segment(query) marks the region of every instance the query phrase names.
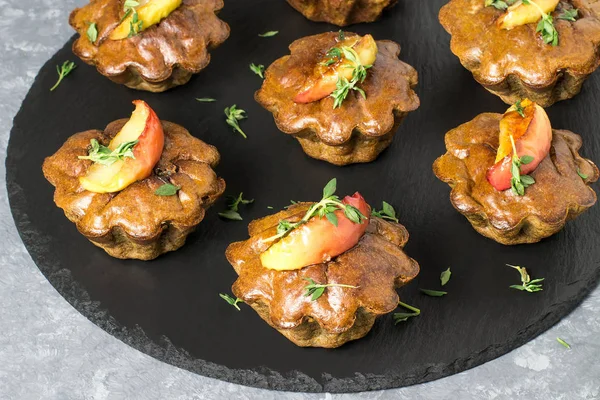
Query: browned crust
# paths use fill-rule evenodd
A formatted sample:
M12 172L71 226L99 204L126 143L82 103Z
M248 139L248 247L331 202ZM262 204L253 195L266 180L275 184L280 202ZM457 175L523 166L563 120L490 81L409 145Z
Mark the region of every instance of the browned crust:
M277 126L281 131L297 138L309 156L339 165L360 162L370 162L390 144L396 129L406 114L418 108L420 104L419 99L413 89L418 84L418 74L414 68L398 59L400 52L400 46L392 41L377 41L379 51L376 61L361 86L366 92L366 99L354 92L350 93L341 108L333 109L333 98L329 97L316 102L305 104L297 104L293 100L326 52L336 44L337 33L330 32L300 39L290 45L291 55L285 56L277 60L267 69L263 86L255 93L255 98L259 103L273 114ZM347 33L348 37L355 34Z
M484 0L451 0L440 11L439 18L442 25L451 35L451 50L460 60L464 67L471 71L475 79L491 92L501 97L506 103L511 104L524 98L529 98L543 107L547 107L558 101L573 97L579 92L584 81L600 64L600 20L598 16L598 2L594 0L571 0L572 6L579 9L579 19L574 23L558 19L562 7L567 7L569 3L564 0L553 14L556 28L559 34L559 45L555 47L544 43L536 29L536 24L530 24L507 30L499 28L495 22L503 12L492 7L484 7Z
M110 123L104 131L90 130L72 135L59 150L44 161L43 172L47 180L56 188L54 198L56 205L63 209L68 219L76 224L78 230L91 241L112 256L118 258L153 259L166 252L176 250L184 244L186 238L204 218L205 211L225 191L225 182L213 172L221 157L215 148L190 135L186 129L176 124L162 121L165 137L165 145L161 158L155 168L153 175L146 179L134 183L118 193L100 194L87 191L80 186L79 177L84 176L92 163L88 160L79 160L77 156L86 155L92 138L106 145L120 130L128 119L122 119ZM167 181L182 188L173 196L159 196L154 194L155 190Z
M229 37L229 26L215 15L223 8L223 0L186 0L164 20L133 37L121 40L109 40L109 35L120 22L123 12L123 0L91 0L88 5L74 10L70 16L69 23L81 36L73 43L73 52L88 64L96 66L99 72L117 83L123 84L131 88L156 92L161 92L177 85L185 84L193 74L197 73L208 65L210 61L209 51L224 42ZM86 34L90 22L96 22L98 30L98 39L95 45L90 42Z
M498 191L491 186L486 178L487 169L493 165L499 143L499 124L502 114L485 113L447 133L445 139L448 152L436 160L433 167L435 173L439 179L449 184L452 189L450 197L453 206L468 219L476 230L483 235L505 245L537 242L556 233L563 228L567 220L573 219L596 203L596 194L588 185L599 178L598 168L589 160L581 157L578 152L582 144L581 137L573 132L562 130L553 130L553 138L550 153L531 174L537 183L527 188L524 196L517 196L510 190ZM578 170L588 178L583 179L577 174Z
M344 26L357 23L375 22L381 15L385 9L390 8L396 4L398 0L287 0L289 4L293 7L308 19L314 21L331 23L340 26Z
M326 263L314 265L293 271L277 271L264 268L258 256L269 247L262 240L275 234L278 222L282 219L296 220L301 218L312 203L300 203L276 214L251 222L249 226L250 239L232 244L227 248L226 257L239 275L232 288L233 293L255 309L264 320L298 346L327 347L337 347L351 340L361 338L369 332L377 316L392 312L397 306L399 299L395 289L404 285L416 277L419 271L419 265L401 250L408 240L408 233L402 225L385 221L378 218L371 218L367 231L356 246ZM327 289L321 297L314 301L305 296L304 288L307 284L306 277L318 283L335 283L359 286L355 289L334 287Z

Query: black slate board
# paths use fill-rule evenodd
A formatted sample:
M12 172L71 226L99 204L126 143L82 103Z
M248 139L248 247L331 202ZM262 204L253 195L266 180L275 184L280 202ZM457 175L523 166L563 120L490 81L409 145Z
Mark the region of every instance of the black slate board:
M600 207L594 207L559 234L538 244L506 247L478 235L450 205L447 186L434 178L430 164L444 152L444 132L486 111L502 112L507 106L476 84L449 50L449 38L436 21L443 0L403 0L377 23L349 28L359 33L373 33L377 39L392 39L402 44L401 58L417 68L420 75L419 94L423 105L404 121L392 146L374 163L340 168L306 157L295 140L277 131L270 114L253 101L253 94L262 81L247 68L250 62L268 64L286 53L288 44L300 37L335 29L328 25L309 22L280 0L229 1L221 16L233 27L230 39L214 53L210 66L185 86L162 94L139 93L112 83L78 60L79 67L51 94L49 90L56 78L55 65L73 59L70 41L43 67L14 122L6 165L10 203L19 232L32 257L49 281L76 309L106 331L135 348L161 360L196 373L246 385L279 390L349 392L399 387L437 379L472 367L502 355L540 334L577 306L598 281L600 258ZM421 307L422 315L395 327L390 316L381 318L367 337L334 350L298 348L269 327L247 306L239 313L219 298L218 292L228 292L236 276L223 255L228 243L247 238L247 222L288 204L290 200L315 200L330 177L338 177L339 194L359 190L372 205L391 201L411 235L406 251L421 264L422 272L415 282L400 291L403 301ZM81 236L52 201L53 190L40 173L43 159L54 152L73 133L93 128L103 129L110 121L130 115L132 99L145 99L161 118L184 125L196 136L218 147L223 157L217 172L227 180L227 194L243 192L257 201L243 210L244 222L225 222L215 215L226 207L224 198L210 212L184 248L151 262L114 260ZM555 127L576 131L584 137L583 156L599 159L600 138L597 134L600 75L595 74L576 99L555 105L548 111ZM520 277L504 263L526 265L534 277L545 277L543 293L529 294L509 289ZM241 124L250 137L245 141L224 123L223 108L235 103L248 112L249 118ZM418 287L439 289L439 272L451 266L453 275L444 298L431 298L418 293ZM281 31L275 38L259 38L256 34L270 30ZM194 97L216 97L218 103L197 103Z

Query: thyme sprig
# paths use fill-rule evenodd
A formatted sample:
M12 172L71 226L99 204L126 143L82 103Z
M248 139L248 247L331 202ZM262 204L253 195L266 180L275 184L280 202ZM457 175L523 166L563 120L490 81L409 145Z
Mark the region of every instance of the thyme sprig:
M507 264L506 265L517 270L520 274L522 285L512 285L509 287L517 290L526 291L531 293L541 291L543 290L541 282L544 281L544 278L536 279L532 280L527 271L526 268Z
M75 63L71 61L65 61L60 67L58 66L56 67L59 78L58 79L54 86L50 89L50 91L54 91L62 81L71 71L77 67Z
M132 15L132 18L130 22L130 30L128 36L128 38L135 36L142 31L143 27L143 21L139 20L139 15L136 9L140 4L137 0L125 0L124 4L124 8L125 14L121 20L125 20L129 15Z
M522 0L522 3L526 5L532 5L536 7L541 14L541 19L537 25L536 32L540 33L545 43L553 46L557 46L559 38L558 33L554 25L553 18L550 14L545 13L541 7L533 0Z
M519 157L517 153L516 147L513 136L509 135L513 149L513 153L511 165L511 189L516 195L523 196L526 188L535 183L535 179L528 175L521 175L520 169L522 165L528 164L532 162L534 158L532 156L526 155Z
M344 215L352 222L357 224L361 223L368 218L360 212L357 208L351 205L343 203L335 194L336 190L337 182L336 178L332 178L323 189L323 196L321 200L311 206L301 220L294 222L283 220L279 221L277 228L277 234L264 240L266 242L274 241L283 237L295 229L306 223L313 217L324 217L335 226L339 223L335 212L339 210L343 211Z
M336 89L330 95L334 100L333 109L340 107L348 95L351 90L356 91L362 95L362 97L366 99L366 95L363 89L356 86L363 83L367 76L367 70L373 66L371 65L362 65L360 61L357 53L353 48L346 46L341 46L340 49L341 54L352 64L346 68L352 68L352 75L350 80L349 80L342 76L339 77L336 85Z
M247 136L239 126L239 121L247 118L245 110L241 109L237 109L237 107L235 104L230 107L225 108L224 112L226 116L226 120L227 124L231 126L234 130L241 134L243 138L247 139Z
M241 311L240 306L239 308L238 303L244 303L243 299L237 298L234 299L234 298L227 294L219 293L219 296L229 304L235 308L239 311Z
M510 5L514 4L517 0L485 0L485 5L486 7L491 6L495 7L497 9L502 10L506 10Z
M572 9L568 10L564 10L558 17L558 19L559 19L572 22L576 22L578 15L579 10L577 9Z
M217 214L225 219L234 220L244 220L239 213L239 205L244 203L244 205L253 203L255 199L243 199L243 191L236 197L230 196L231 201L228 205L228 209L223 212Z
M90 144L90 148L88 152L88 156L78 156L79 159L89 160L104 165L109 166L116 162L125 158L130 158L134 159L133 148L138 142L137 140L122 143L114 150L110 150L110 148L101 144L95 139L91 139Z
M394 313L393 316L394 321L395 325L396 325L401 322L407 321L409 318L419 316L421 312L420 309L401 302L399 300L398 305L413 312L409 313L403 312Z
M384 201L382 203L382 210L378 211L374 209L371 211L371 215L377 217L393 221L397 223L399 222L398 218L396 217L396 213L394 208L388 203Z
M304 288L306 290L305 297L312 296L310 301L314 301L322 296L327 288L331 287L352 288L358 288L358 286L354 286L345 284L338 284L334 283L324 284L320 284L316 283L313 279L309 278L302 278L309 282Z
M261 78L265 79L264 78L264 72L265 66L261 64L257 65L253 63L251 63L249 67L250 67L251 71L253 72Z

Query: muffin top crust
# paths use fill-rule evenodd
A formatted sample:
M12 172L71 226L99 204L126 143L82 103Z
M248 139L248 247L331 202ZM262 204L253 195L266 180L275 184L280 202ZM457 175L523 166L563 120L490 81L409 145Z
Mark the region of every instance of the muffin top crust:
M256 100L274 115L275 122L280 130L289 134L295 134L305 130L313 130L323 142L332 145L339 145L348 141L355 130L368 137L378 137L389 133L393 128L396 115L415 110L419 107L419 98L413 90L418 81L418 75L414 68L398 59L400 52L400 46L392 41L377 41L378 52L376 60L360 87L366 92L366 99L356 92L352 91L340 107L334 109L334 100L331 96L318 101L303 104L297 103L293 100L313 71L316 65L322 62L327 52L337 44L338 33L330 32L298 39L290 45L291 54L278 59L267 69L263 86L255 94ZM357 36L347 32L346 37Z
M559 39L557 47L546 43L536 30L537 23L526 24L509 30L500 28L495 22L504 12L491 6L485 7L485 0L450 0L440 11L439 18L441 23L451 36L451 49L465 67L471 71L478 82L485 85L497 85L512 75L516 76L527 85L534 88L553 85L566 69L573 75L589 75L600 65L599 49L600 41L600 20L598 16L600 4L597 0L581 0L561 1L552 15ZM574 8L578 9L578 19L574 22L563 20L558 18L562 11Z
M344 26L355 23L372 22L379 18L384 9L389 8L396 4L397 0L287 0L289 4L310 20L328 22L340 26Z
M192 73L196 73L203 69L210 61L208 50L224 42L229 37L229 26L217 17L216 13L223 8L223 0L183 0L182 4L157 24L149 27L136 35L125 39L113 40L109 38L110 34L120 23L125 14L123 0L92 0L85 6L74 10L70 15L69 24L81 35L73 44L73 52L90 65L95 65L100 73L107 76L114 76L122 74L128 69L134 69L148 82L161 82L170 77L175 67L180 67ZM92 44L86 35L90 22L96 23L98 33L96 42Z

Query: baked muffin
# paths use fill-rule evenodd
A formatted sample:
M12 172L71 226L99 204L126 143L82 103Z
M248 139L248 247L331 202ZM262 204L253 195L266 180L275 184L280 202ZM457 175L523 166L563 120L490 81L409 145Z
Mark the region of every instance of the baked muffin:
M505 114L485 113L447 133L445 138L447 153L435 161L433 169L439 179L449 184L452 189L450 197L453 206L464 215L479 233L500 243L508 245L537 242L560 231L568 220L573 219L596 203L596 193L588 186L599 178L598 168L591 161L581 157L578 153L582 143L580 136L566 130L553 130L542 108L524 100L521 110L523 118L514 106Z
M225 190L225 182L212 171L219 161L219 154L215 148L191 136L187 130L176 124L160 120L147 104L136 100L137 107L130 120L123 119L112 122L103 131L91 130L75 134L53 155L47 158L43 165L43 172L47 180L55 187L54 200L57 206L63 209L68 219L76 224L78 231L113 257L147 260L153 259L166 252L176 250L183 245L187 237L204 218L205 211Z
M100 73L117 83L136 89L154 92L161 92L173 87L187 83L193 74L197 73L206 67L210 61L209 51L224 42L229 37L229 26L215 15L223 6L223 0L91 0L88 5L74 10L70 16L69 23L81 36L73 43L73 52L85 62L96 67Z
M458 57L463 66L473 73L474 78L489 91L495 94L508 104L513 104L520 99L528 98L543 107L547 107L558 101L568 99L578 94L584 81L600 64L600 34L599 3L594 0L531 0L533 4L527 5L520 1L478 0L450 0L441 10L439 16L440 22L451 35L451 50ZM540 9L552 19L540 22L542 15ZM541 23L545 27L543 31L537 32ZM511 4L507 10L502 9Z
M371 35L362 36L341 32L326 33L299 39L290 45L291 54L278 59L267 69L263 86L255 93L255 99L273 114L277 127L283 132L295 136L308 156L338 165L373 161L392 141L396 130L407 113L419 108L419 98L413 90L418 81L417 71L409 65L399 60L400 46L392 41L375 41Z
M395 289L411 281L419 272L419 265L402 251L408 239L408 233L402 225L370 215L370 208L359 193L337 201L344 206L352 205L361 213L362 218L351 221L340 208L335 212L337 225L332 224L330 217L319 217L318 213L306 220L316 203L301 203L290 206L286 210L249 223L250 240L230 244L225 255L239 276L232 288L234 294L254 309L262 319L298 346L336 348L349 341L361 338L369 332L378 316L391 312L398 306L399 299ZM285 232L285 228L303 219L309 222Z
M340 26L344 26L357 23L370 22L377 20L386 9L390 8L396 4L397 0L287 0L289 4L311 21L326 22Z

